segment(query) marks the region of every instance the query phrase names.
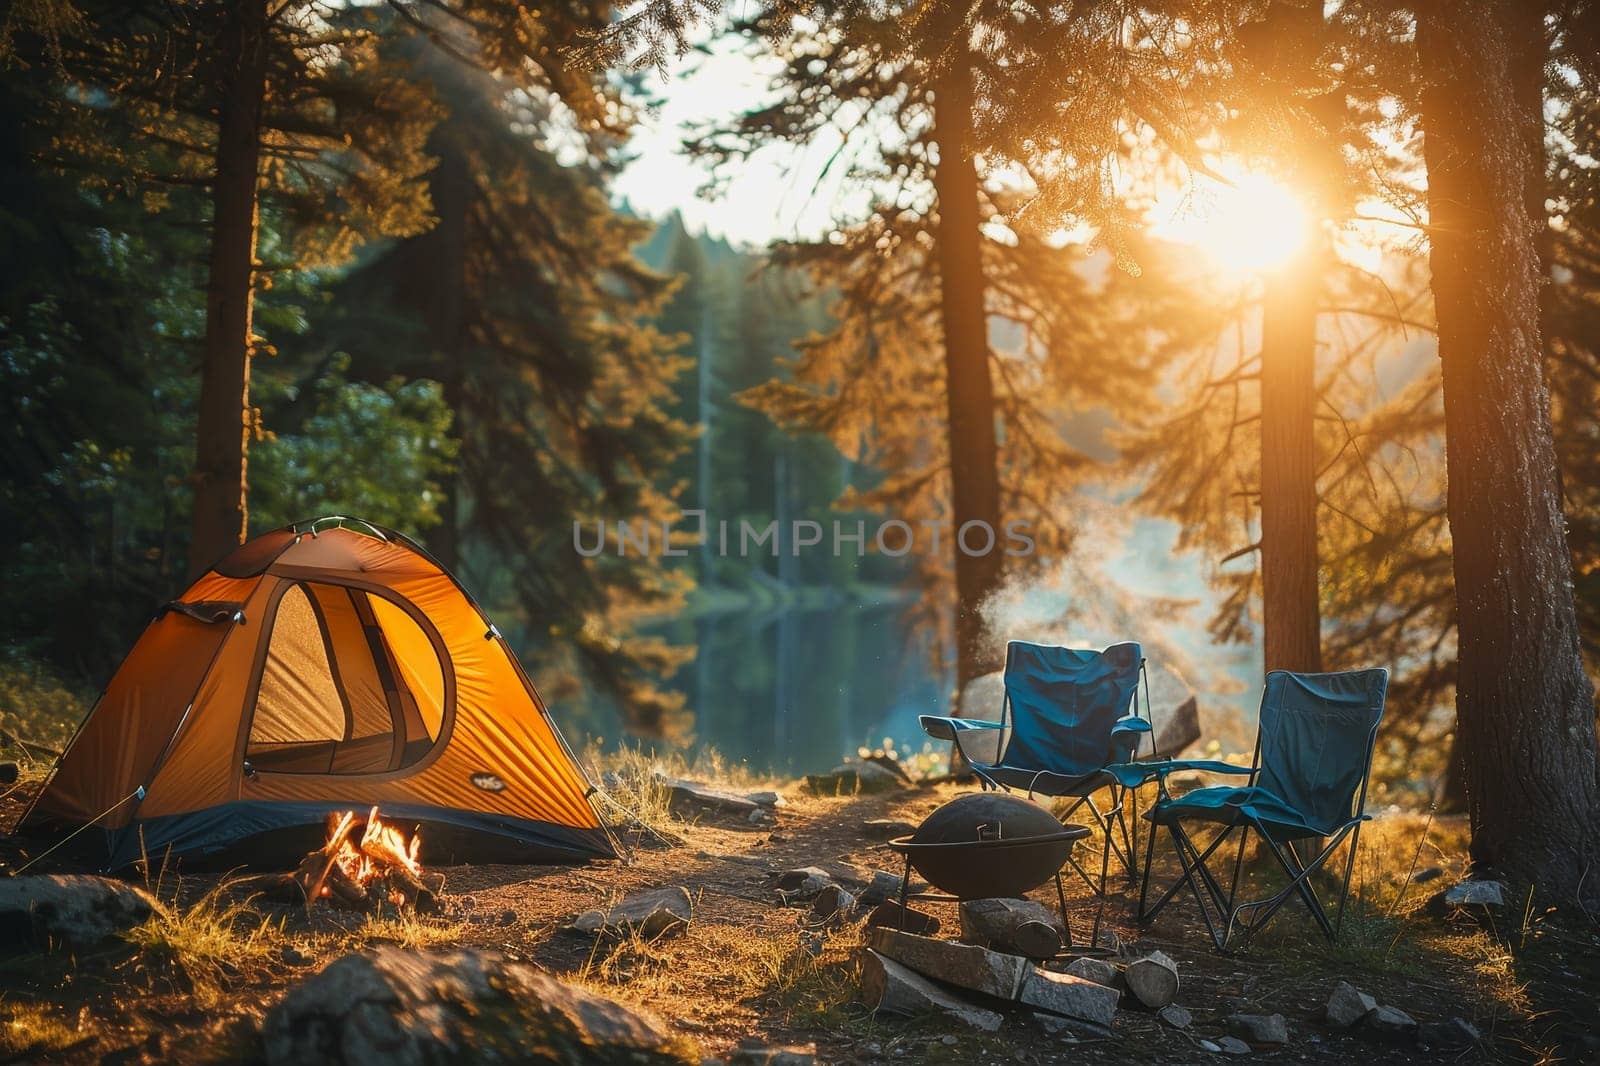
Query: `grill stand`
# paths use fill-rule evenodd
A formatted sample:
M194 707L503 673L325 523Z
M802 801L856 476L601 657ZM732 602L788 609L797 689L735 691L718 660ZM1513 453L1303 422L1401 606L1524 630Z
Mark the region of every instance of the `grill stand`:
M904 856L904 865L899 897L900 912L899 919L899 931L904 932L908 902L913 901L959 903L963 901L961 897L945 893L933 892L910 893L910 883L912 871L911 856L908 851ZM1053 878L1058 896L1058 911L1066 934L1064 948L1071 949L1074 945L1071 921L1068 912L1059 868ZM1103 909L1103 896L1102 905L1097 911L1089 947L1094 948L1097 941Z

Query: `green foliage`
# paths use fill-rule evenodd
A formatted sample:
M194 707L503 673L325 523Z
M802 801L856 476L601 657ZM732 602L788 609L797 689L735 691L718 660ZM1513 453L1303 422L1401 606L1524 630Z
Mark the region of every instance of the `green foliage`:
M78 725L86 718L94 695L82 686L68 682L48 665L31 659L14 648L0 649L0 732L22 741L22 745L0 744L6 758L21 760L38 768L46 767L52 758L46 752L34 750L33 746L57 752L62 751Z
M439 523L443 480L452 474L457 444L450 432L451 417L438 382L395 378L381 385L343 381L350 359L341 354L332 359L322 375L301 388L289 385L283 398L284 405L303 404L311 411L288 435L271 433L254 448L251 459L252 516L262 529L325 514L351 514L414 534ZM257 392L264 405L271 401Z

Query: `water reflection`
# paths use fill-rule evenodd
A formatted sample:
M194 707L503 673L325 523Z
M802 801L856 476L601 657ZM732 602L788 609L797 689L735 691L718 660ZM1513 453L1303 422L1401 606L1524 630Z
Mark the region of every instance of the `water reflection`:
M696 744L713 746L731 761L746 762L755 770L798 773L826 770L864 744L878 745L885 736L916 751L923 746L917 715L943 712L954 679L935 671L928 641L907 624L908 605L896 602L842 603L830 606L792 605L720 612L664 628L663 635L675 640L694 640L699 653L672 681L696 712Z

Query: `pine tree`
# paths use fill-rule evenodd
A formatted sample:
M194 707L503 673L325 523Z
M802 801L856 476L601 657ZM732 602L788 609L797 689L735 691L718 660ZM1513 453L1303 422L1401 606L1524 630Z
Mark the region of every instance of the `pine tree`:
M720 166L780 141L805 143L827 128L842 136L840 172L847 187L864 191L874 202L861 216L841 217L825 241L781 244L772 254L775 264L806 272L831 293L836 327L802 343L792 377L753 390L749 400L786 426L824 433L848 456L889 472L880 484L845 493L839 506L866 509L911 527L924 588L923 617L951 635L962 680L994 665L998 651L982 634L981 610L1007 558L1007 523L1025 522L1035 557L1062 553L1071 542L1066 501L1072 473L1087 462L1063 434L1063 413L1129 389L1128 377L1090 371L1120 347L1085 311L1089 285L1080 248L1056 246L1045 234L1008 226L1005 219L1023 203L1020 194L977 173L976 141L967 126L983 108L968 99L965 76L985 84L992 58L970 52L943 65L902 52L900 25L864 16L811 31L774 35L765 21L752 28L770 36L784 65L773 103L745 115L732 129L704 132L691 147ZM1008 350L998 350L988 322L999 317L1016 324ZM980 521L995 533L992 546L970 526L962 551L961 528ZM891 529L887 547L898 555L905 537Z
M1459 642L1457 705L1465 782L1473 828L1472 855L1478 867L1535 887L1541 899L1568 904L1579 897L1586 873L1600 857L1600 784L1597 780L1593 690L1582 668L1576 611L1539 329L1539 254L1528 209L1527 184L1543 168L1529 131L1528 90L1518 86L1518 70L1541 70L1547 45L1542 11L1497 0L1424 7L1417 14L1416 40L1421 70L1420 113L1425 132L1433 288L1439 324Z
M506 616L519 624L511 637L534 654L554 693L582 680L615 697L635 732L681 738L689 726L679 697L660 688L686 651L633 631L634 621L675 608L687 584L661 555L661 525L677 517L667 473L691 440L688 426L670 413L674 382L686 365L672 338L650 324L673 285L646 267L631 252L649 226L615 213L604 195L610 134L592 127L592 157L569 165L558 158L554 145L564 137L554 97L542 91L518 91L430 46L423 46L414 76L448 115L434 130L428 149L441 160L429 183L438 221L428 232L387 246L341 282L336 307L319 332L354 357L357 374L380 382L393 374L440 381L459 444L453 490L442 504L444 519L427 543L451 554L475 586L515 590ZM620 555L615 532L618 521L636 530L651 523L653 553ZM574 552L574 526L589 546L602 523L608 530L605 552L586 558Z

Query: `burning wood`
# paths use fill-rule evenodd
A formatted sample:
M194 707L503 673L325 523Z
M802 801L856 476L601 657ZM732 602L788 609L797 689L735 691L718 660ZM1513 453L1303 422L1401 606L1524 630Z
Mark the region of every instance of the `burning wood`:
M353 811L329 815L326 841L322 847L307 854L293 872L246 879L243 887L269 896L309 903L324 902L354 910L373 911L385 904L426 914L441 913L438 897L443 885L442 875L425 872L418 860L421 836L414 834L408 839L402 831L382 820L375 805L361 822Z

